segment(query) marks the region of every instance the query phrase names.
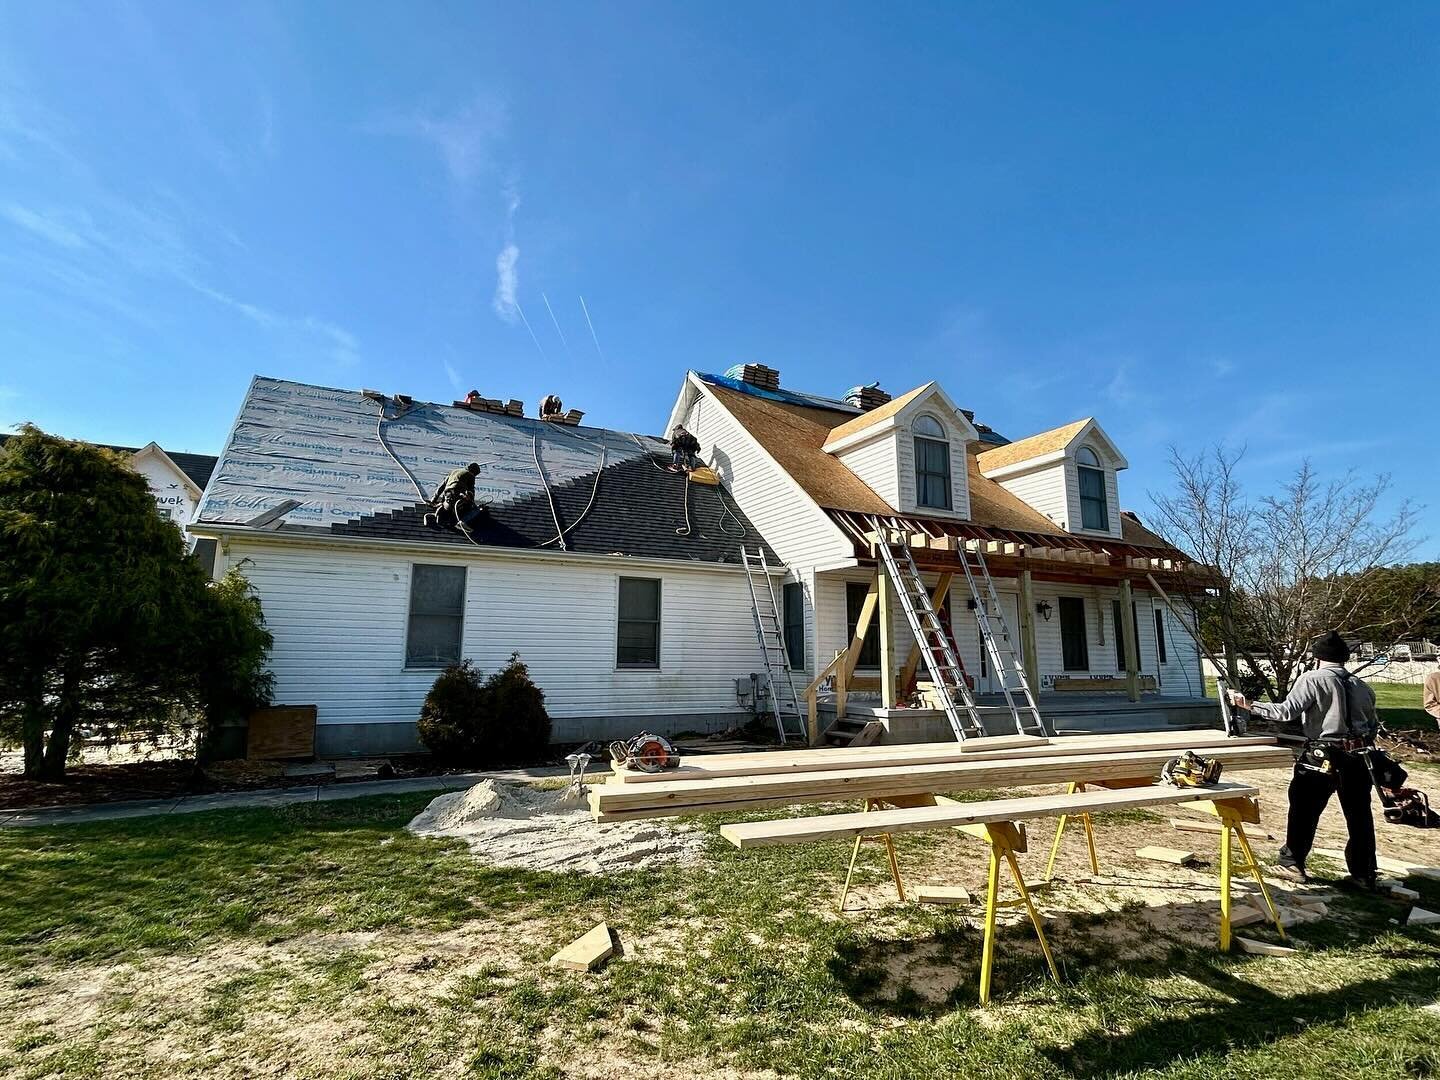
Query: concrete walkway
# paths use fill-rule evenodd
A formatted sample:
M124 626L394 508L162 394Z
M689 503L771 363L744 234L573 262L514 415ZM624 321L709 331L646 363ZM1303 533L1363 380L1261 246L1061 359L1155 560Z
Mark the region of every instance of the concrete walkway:
M0 810L0 827L46 826L209 811L336 801L363 797L425 791L462 790L488 778L519 782L567 777L568 769L558 766L528 769L502 770L395 779L193 795L153 800L137 800L67 806ZM597 773L587 773L587 780L598 779Z

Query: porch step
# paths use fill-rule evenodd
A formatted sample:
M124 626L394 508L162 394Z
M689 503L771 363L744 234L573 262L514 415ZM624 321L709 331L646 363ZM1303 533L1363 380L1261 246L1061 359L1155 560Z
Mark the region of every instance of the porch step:
M823 740L826 744L834 746L848 746L852 744L853 740L863 732L873 717L858 718L848 715L837 719L824 731Z

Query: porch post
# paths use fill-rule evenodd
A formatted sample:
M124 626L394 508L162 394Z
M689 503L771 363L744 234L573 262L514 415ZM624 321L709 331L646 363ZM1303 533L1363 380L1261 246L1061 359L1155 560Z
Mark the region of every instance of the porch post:
M1121 625L1120 630L1125 660L1127 697L1132 702L1139 702L1139 674L1138 643L1136 638L1133 593L1132 582L1126 578L1121 581L1120 590Z
M893 618L892 583L889 579L889 575L882 570L877 572L879 593L878 598L879 637L882 708L894 708L898 702L896 652L893 628Z
M1020 642L1027 679L1033 692L1038 695L1040 691L1040 682L1036 636L1035 613L1035 603L1032 572L1028 569L1021 571L1019 578L1020 602L1019 623Z

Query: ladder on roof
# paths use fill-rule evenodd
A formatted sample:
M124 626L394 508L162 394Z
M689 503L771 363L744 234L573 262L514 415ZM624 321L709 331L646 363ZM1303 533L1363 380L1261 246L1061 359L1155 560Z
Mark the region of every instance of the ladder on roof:
M797 738L802 741L807 740L806 720L795 685L783 628L782 614L776 594L770 565L763 547L759 546L752 552L747 545L741 545L741 553L751 597L752 614L762 659L764 682L782 744Z
M998 678L1005 705L979 706L966 680L964 668L947 633L905 541L893 542L888 528L875 516L869 520L876 538L876 546L888 577L894 586L909 625L949 723L958 741L987 735L981 716L986 713L1007 714L1019 734L1045 736L1046 730L1012 638L981 551L962 543L960 556L983 646Z

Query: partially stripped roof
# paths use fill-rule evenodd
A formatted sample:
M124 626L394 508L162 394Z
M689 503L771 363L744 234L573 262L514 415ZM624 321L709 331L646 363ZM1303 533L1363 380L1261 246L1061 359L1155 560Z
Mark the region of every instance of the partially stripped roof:
M420 402L407 409L366 399L361 392L255 377L203 497L192 531L215 525L274 529L283 533L470 545L463 533L423 526L424 505L448 472L478 461L477 497L490 507L473 532L480 546L558 550L556 518L566 530L566 549L575 552L738 564L740 544L764 541L723 490L694 482L661 466L669 460L668 444L659 438Z
M851 414L834 410L796 405L726 387L700 376L714 396L818 505L825 509L865 515L894 515L895 509L833 455L822 451L826 442L836 437L835 429L851 420ZM988 453L966 455L970 496L970 524L988 529L1048 536L1094 545L1095 538L1078 538L1059 529L1056 524L1000 485L981 474L978 457L989 463ZM1130 516L1122 516L1122 544L1173 550L1169 545Z
M1087 417L1066 425L1035 434L985 451L979 455L981 468L990 471L1064 450L1087 425L1093 422L1093 418Z

